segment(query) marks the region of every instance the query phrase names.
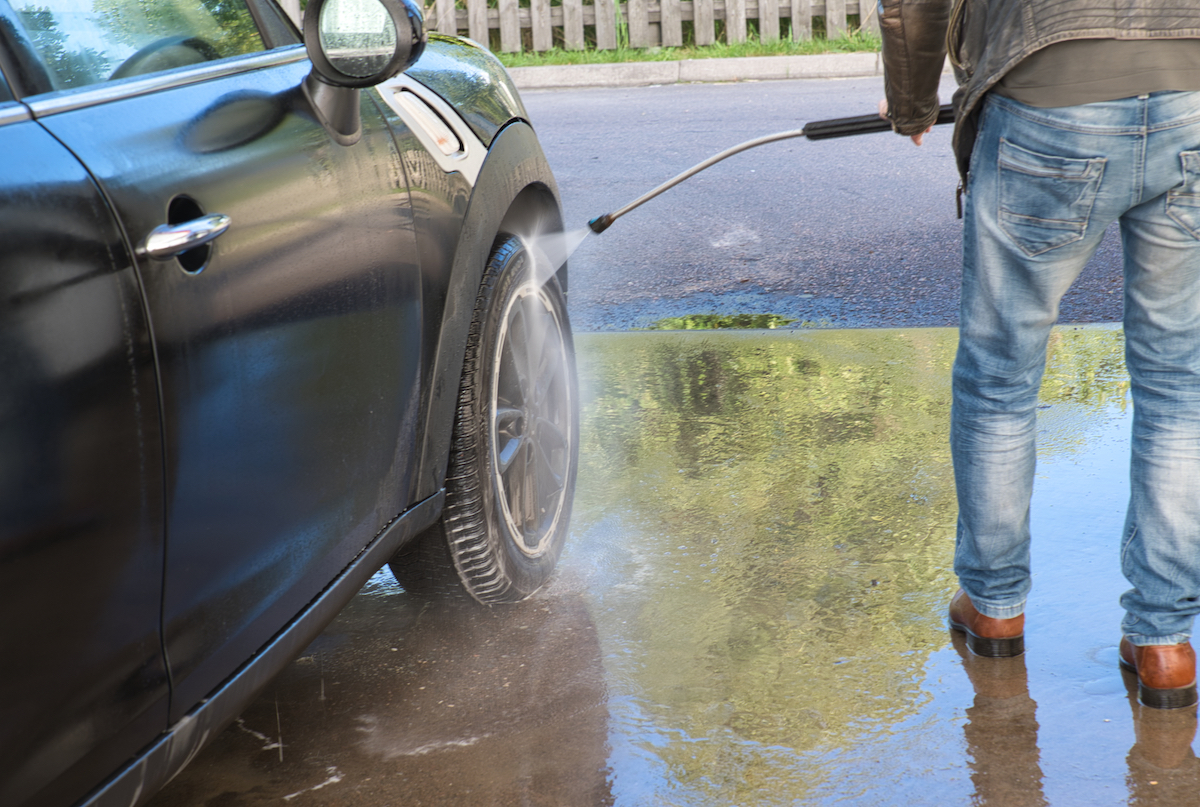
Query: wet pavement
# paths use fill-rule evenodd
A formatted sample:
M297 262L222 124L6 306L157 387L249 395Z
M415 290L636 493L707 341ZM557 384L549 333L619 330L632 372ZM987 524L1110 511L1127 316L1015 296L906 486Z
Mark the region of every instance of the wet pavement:
M617 221L601 235L587 238L570 258L571 316L578 331L615 331L645 327L658 320L698 314L775 314L795 321L790 328L949 327L958 325L962 222L956 218L957 171L950 146L951 127L938 126L918 149L906 138L887 133L816 141L786 140L746 151L707 169ZM873 113L883 92L880 78L801 80L522 92L522 96L558 183L568 231L630 202L656 186L727 147L774 132L798 129L810 121ZM1118 322L1122 313L1122 273L1119 235L1113 227L1061 303L1061 322ZM949 103L955 81L946 73L940 95Z
M1039 471L1033 505L1034 567L1024 658L1000 661L972 658L944 625L944 606L956 585L950 571L955 505L948 450L949 372L956 334L950 329L586 334L577 337L584 411L581 462L571 539L553 584L524 604L487 609L452 593L426 599L403 592L386 570L378 574L336 622L151 804L176 805L721 805L1200 805L1200 765L1193 753L1196 713L1142 710L1116 663L1122 590L1117 551L1125 501L1130 406L1119 329L1085 325L1055 331L1040 413Z

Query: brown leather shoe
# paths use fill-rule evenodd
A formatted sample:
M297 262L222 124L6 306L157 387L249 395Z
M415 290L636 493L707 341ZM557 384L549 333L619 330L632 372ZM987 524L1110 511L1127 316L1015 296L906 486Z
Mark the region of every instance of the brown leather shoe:
M1153 708L1168 709L1188 707L1197 703L1196 671L1196 656L1190 642L1170 645L1135 646L1124 636L1120 643L1120 663L1123 668L1137 674L1139 699L1143 705Z
M951 628L965 633L967 646L974 653L980 656L995 658L1004 658L1018 656L1024 653L1023 635L1024 615L1006 619L998 619L985 616L977 611L964 591L960 588L951 600L949 608L949 621Z

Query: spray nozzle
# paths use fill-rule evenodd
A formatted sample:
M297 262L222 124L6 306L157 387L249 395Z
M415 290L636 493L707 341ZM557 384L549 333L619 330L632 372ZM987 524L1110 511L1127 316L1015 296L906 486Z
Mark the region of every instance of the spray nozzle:
M610 213L594 218L588 222L589 229L598 234L603 233L615 220L614 216Z

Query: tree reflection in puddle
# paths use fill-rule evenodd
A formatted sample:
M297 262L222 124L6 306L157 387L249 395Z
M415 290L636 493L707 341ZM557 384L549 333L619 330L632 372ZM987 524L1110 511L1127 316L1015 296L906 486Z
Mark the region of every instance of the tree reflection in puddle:
M1042 400L1038 489L1034 504L1035 590L1030 602L1028 677L1021 721L991 720L944 628L944 608L956 584L950 568L956 510L947 439L953 330L628 334L580 336L584 455L568 561L589 577L589 602L601 636L609 687L612 788L618 804L706 805L855 804L1002 804L1016 781L997 789L996 781L1017 769L1029 804L1118 804L1131 797L1133 728L1115 657L1121 590L1117 551L1125 498L1128 416L1121 333L1110 326L1056 330Z

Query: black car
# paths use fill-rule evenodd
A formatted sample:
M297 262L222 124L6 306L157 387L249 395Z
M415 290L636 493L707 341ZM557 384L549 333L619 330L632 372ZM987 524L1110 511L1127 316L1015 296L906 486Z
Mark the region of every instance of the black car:
M469 41L425 34L413 0L308 0L302 34L272 0L0 0L0 805L140 804L172 776L322 629L373 573L388 563L405 587L417 586L441 558L479 601L521 600L546 582L563 545L574 486L579 426L564 272L538 246L562 227L556 185L515 89L495 57Z

